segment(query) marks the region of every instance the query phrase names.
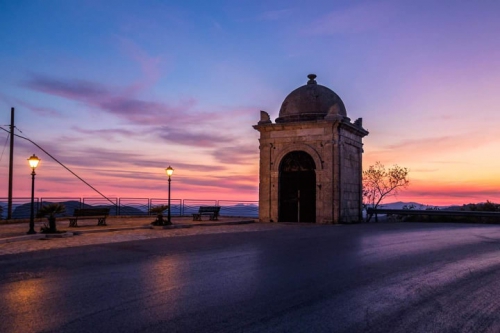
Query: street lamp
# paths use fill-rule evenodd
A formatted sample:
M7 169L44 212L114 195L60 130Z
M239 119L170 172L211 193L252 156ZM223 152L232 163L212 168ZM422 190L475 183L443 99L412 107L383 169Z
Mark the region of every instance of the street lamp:
M166 169L165 168L166 173L168 176L168 216L167 223L168 225L172 224L171 221L171 205L170 201L171 195L170 196L171 182L171 177L173 173L174 169L170 166Z
M34 194L35 174L36 176L35 170L38 165L40 161L40 160L34 153L28 160L29 164L32 169L32 174L31 172L32 178L31 199L31 212L30 219L29 230L26 234L35 234L36 232L34 229Z

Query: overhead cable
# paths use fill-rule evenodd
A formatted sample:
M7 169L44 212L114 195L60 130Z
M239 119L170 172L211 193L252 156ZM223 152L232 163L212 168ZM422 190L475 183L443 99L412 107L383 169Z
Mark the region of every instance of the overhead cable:
M41 150L47 155L63 167L80 180L88 186L97 193L115 206L116 206L116 203L112 201L99 191L67 167L61 162L59 161L39 145L30 139L23 136L21 136L17 134L12 134L15 136L21 138L30 142ZM1 126L0 129L5 130L3 131L10 132L3 128ZM19 129L18 130L22 133Z

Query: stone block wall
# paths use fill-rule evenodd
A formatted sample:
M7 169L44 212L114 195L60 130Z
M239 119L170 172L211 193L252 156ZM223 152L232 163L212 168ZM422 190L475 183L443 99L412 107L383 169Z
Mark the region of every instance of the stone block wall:
M345 129L341 129L340 134L341 157L340 202L340 223L352 223L361 222L362 194L362 146L361 137Z
M295 150L306 152L312 157L316 165L316 223L350 223L359 222L361 215L361 180L362 136L350 122L330 121L318 121L283 123L278 124L268 123L254 126L260 133L259 208L259 221L264 222L278 222L279 189L279 170L281 159L288 153Z

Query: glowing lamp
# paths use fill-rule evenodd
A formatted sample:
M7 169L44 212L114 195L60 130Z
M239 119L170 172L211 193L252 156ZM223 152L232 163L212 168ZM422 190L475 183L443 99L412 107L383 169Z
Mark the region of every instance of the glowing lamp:
M29 226L29 230L26 234L35 234L36 232L34 229L34 196L35 178L35 174L36 176L35 170L38 165L40 161L40 160L34 153L28 160L29 164L32 169L32 173L31 174L32 178L31 195L31 210Z
M34 170L38 165L40 161L40 160L34 153L28 160L30 167Z
M165 168L166 174L170 177L171 177L174 171L174 170L170 165L166 170Z
M168 213L167 224L170 225L172 224L171 219L171 177L173 173L174 169L170 166L166 169L165 168L166 173L168 176Z

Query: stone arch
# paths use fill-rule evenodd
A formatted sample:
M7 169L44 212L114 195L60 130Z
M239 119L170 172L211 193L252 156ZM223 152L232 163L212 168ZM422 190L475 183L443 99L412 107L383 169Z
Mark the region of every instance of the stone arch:
M293 151L303 151L309 154L312 158L315 164L317 172L323 169L323 161L320 154L312 147L306 144L292 144L288 145L282 149L276 154L271 167L271 171L275 172L279 172L279 167L282 160L284 156Z
M299 150L295 150L284 155L280 162L279 168L278 205L278 222L307 222L316 223L316 165L311 155L306 152Z

